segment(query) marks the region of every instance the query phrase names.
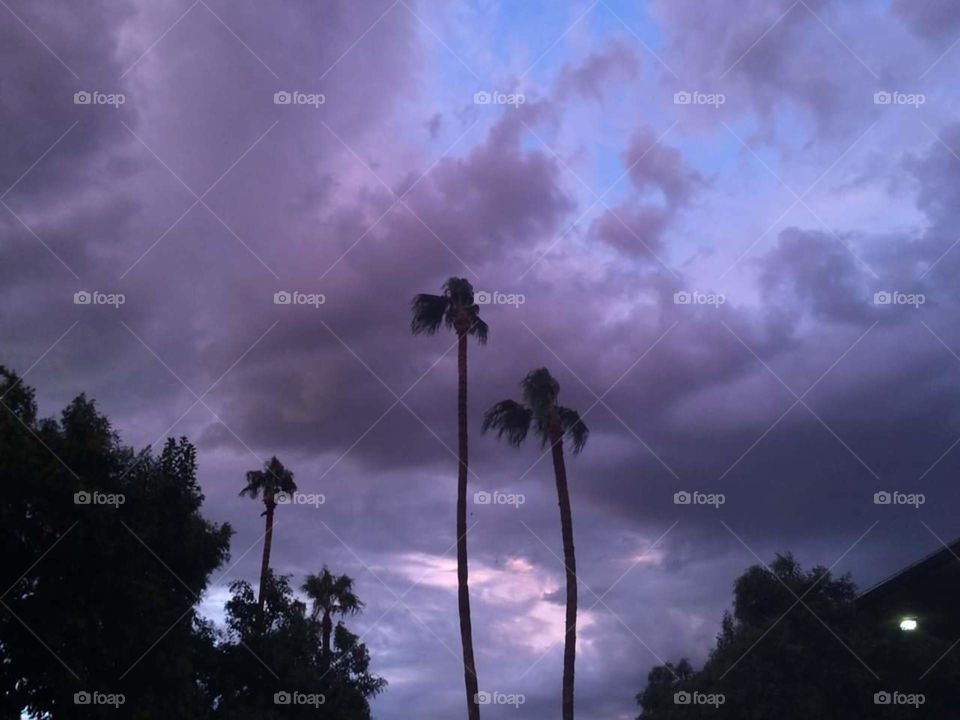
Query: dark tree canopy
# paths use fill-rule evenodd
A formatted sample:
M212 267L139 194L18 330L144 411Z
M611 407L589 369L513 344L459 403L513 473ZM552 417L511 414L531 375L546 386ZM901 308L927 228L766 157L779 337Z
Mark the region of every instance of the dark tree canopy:
M321 622L312 616L305 604L294 597L287 577L272 574L268 577L264 616L266 631L262 633L258 622L257 601L252 587L246 581L235 581L231 587L231 597L226 606L228 632L218 648L211 686L218 689L212 718L228 720L299 718L321 718L363 720L371 716L367 699L382 691L387 683L369 671L370 659L366 647L342 625L337 627L332 655L321 651ZM290 704L280 704L285 696L290 700Z
M215 571L228 559L231 528L204 519L195 448L184 438L168 440L159 455L123 446L106 418L81 394L55 419L39 419L33 392L15 374L0 366L0 479L3 495L0 514L0 718L19 718L23 711L40 718L132 718L136 720L278 718L308 717L305 705L274 705L273 692L285 690L325 694L323 718L358 720L370 716L366 698L382 690L384 682L370 673L367 649L345 628L337 628L333 658L321 658L319 625L293 597L285 577L270 583L266 630L258 634L253 624L257 604L247 583L234 582L226 629L218 630L200 618L196 608ZM77 704L77 693L123 696L123 706ZM290 491L280 467L256 479L260 492L279 476L278 490ZM249 703L267 698L269 707Z
M775 718L786 720L873 718L946 718L957 706L960 660L948 655L921 681L920 677L949 647L949 643L920 634L907 636L898 630L887 632L857 608L857 589L847 576L835 577L823 566L805 572L791 555L778 555L769 567L752 566L735 582L733 612L725 615L716 644L702 669L695 672L687 660L655 667L649 674L647 688L636 697L643 710L638 720L682 720L705 717L744 720ZM923 706L875 704L875 693L924 695ZM722 703L707 704L711 696L724 698Z
M196 451L186 439L168 440L159 456L122 446L109 422L83 394L70 403L58 420L38 420L32 392L12 373L0 367L0 479L4 499L0 521L0 583L7 592L0 608L0 651L5 717L17 717L21 709L56 717L91 716L91 709L74 705L74 693L88 691L125 694L128 708L142 707L136 718L186 717L202 710L203 699L192 681L197 618L194 608L212 573L227 558L231 528L206 521L199 512L204 498L196 481Z

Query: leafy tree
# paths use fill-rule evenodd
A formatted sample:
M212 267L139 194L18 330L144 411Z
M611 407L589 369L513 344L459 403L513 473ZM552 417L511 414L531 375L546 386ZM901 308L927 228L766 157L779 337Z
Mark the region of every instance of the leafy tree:
M199 514L203 497L196 480L196 451L186 439L168 440L159 456L122 446L109 422L83 394L68 405L58 419L38 419L33 393L15 374L0 366L0 479L5 500L0 506L0 678L0 715L18 718L22 710L38 717L74 718L118 715L113 707L76 705L75 693L123 694L122 715L140 720L174 717L203 717L206 707L202 689L197 686L195 661L207 641L194 608L212 573L227 558L231 529L208 522Z
M325 566L319 574L312 574L307 576L302 588L313 603L312 618L321 620L322 646L328 653L332 651L331 640L333 629L332 619L334 615L355 615L363 609L363 603L353 591L353 579L346 575L333 575Z
M768 569L759 565L750 568L735 582L733 612L725 614L715 647L701 671L694 671L687 661L655 667L649 674L647 687L636 697L643 710L638 720L681 720L704 717L747 720L776 717L780 720L923 717L946 718L955 710L956 689L960 676L960 661L948 654L949 643L919 634L908 637L897 629L892 633L877 626L874 618L858 611L856 587L847 576L835 577L823 566L805 572L791 555L778 555ZM923 706L875 704L875 693L924 694ZM932 674L919 678L938 658L942 658ZM722 698L722 703L703 703L711 697Z
M261 498L265 506L265 530L258 598L258 605L262 612L264 602L265 586L269 572L269 561L271 553L275 511L280 494L289 495L296 492L297 487L294 481L293 473L286 469L275 456L265 463L263 470L248 471L246 475L246 484L239 494L254 499Z
M306 605L294 598L286 578L275 579L267 567L263 593L256 597L248 583L234 582L223 631L198 616L196 607L213 571L227 559L231 528L210 523L199 514L203 499L196 477L196 451L186 439L168 440L159 456L122 446L108 420L82 394L65 409L58 420L39 420L33 392L13 373L0 366L0 480L4 494L0 516L0 718L30 717L63 720L122 717L137 720L264 720L323 717L329 720L367 720L370 716L368 699L385 689L385 681L371 673L368 649L341 623L333 630L333 642L323 643L322 619L307 613ZM331 575L336 592L327 605L331 614L349 614L363 606L344 577ZM85 692L113 697L115 704L82 704ZM281 491L264 478L250 478L261 494ZM278 463L268 466L272 476L287 477Z
M467 405L467 336L473 336L481 345L487 342L488 326L479 316L479 306L475 303L473 287L467 279L451 277L444 283L442 295L419 294L413 298L411 328L413 334L433 335L443 327L454 330L458 339L458 474L456 529L458 569L458 603L468 714L469 720L479 720L479 707L476 700L479 690L473 648L468 579L467 523L468 441Z
M563 449L563 439L568 437L574 454L581 452L590 433L578 412L558 404L559 385L546 368L540 368L529 373L521 383L524 404L511 400L500 401L486 412L482 431L496 430L498 438L506 436L508 443L518 446L524 441L532 426L544 445L549 444L551 449L559 503L566 579L566 613L562 691L562 720L573 720L577 605L577 583L571 507Z
M287 576L267 575L262 614L250 584L238 580L231 585L231 598L227 604L227 631L218 648L218 657L211 670L209 686L215 690L213 719L218 720L264 720L323 717L329 720L365 720L370 718L368 699L382 691L386 682L370 673L368 649L342 625L337 626L333 650L328 654L321 642L322 627L319 620L307 612L306 605L294 597Z

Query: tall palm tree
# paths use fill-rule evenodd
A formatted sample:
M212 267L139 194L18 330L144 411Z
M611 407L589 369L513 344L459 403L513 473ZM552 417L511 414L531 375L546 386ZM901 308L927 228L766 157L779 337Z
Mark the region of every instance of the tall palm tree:
M467 279L451 277L444 283L441 295L419 294L413 298L411 328L413 334L433 335L443 327L454 330L458 339L458 456L459 460L456 521L458 574L458 606L469 720L479 720L479 706L476 699L479 691L473 648L468 579L467 550L467 484L468 462L467 403L467 337L472 336L481 344L486 344L489 328L479 316L479 306L475 304L473 287Z
M266 510L261 514L266 517L266 525L260 577L258 600L258 610L262 616L266 592L266 585L269 572L269 562L272 544L274 517L278 495L290 495L296 491L293 473L285 468L274 455L264 466L263 470L248 471L246 475L246 485L239 494L253 499L262 498Z
M322 646L325 654L329 656L332 651L331 642L334 615L354 615L360 612L364 605L353 591L353 579L346 575L334 575L324 566L320 574L310 574L306 578L302 588L312 601L312 615L314 619L321 618Z
M564 436L568 439L574 454L579 454L588 439L589 431L578 412L558 404L559 385L546 368L540 368L529 373L521 383L524 404L509 399L497 403L485 413L482 431L496 430L498 438L505 436L508 443L518 446L525 440L532 426L544 445L549 444L551 449L559 504L566 580L566 611L562 692L562 720L573 720L577 606L578 598L571 506L563 450Z

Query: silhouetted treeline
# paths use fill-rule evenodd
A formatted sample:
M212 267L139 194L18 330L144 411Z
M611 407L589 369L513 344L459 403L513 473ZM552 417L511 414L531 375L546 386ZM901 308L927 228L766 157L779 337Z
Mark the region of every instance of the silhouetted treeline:
M123 446L107 419L81 394L55 419L39 419L33 393L15 374L0 366L0 480L3 497L0 514L0 717L19 718L23 710L36 717L61 719L106 717L145 720L179 718L219 720L315 717L356 720L370 717L367 699L384 688L385 682L370 673L367 648L341 622L332 630L333 640L324 647L324 598L312 611L294 596L288 578L266 573L263 611L248 582L234 581L226 608L226 627L218 630L196 613L200 597L228 561L232 529L203 518L195 449L185 438L168 440L160 455Z
M709 717L718 720L839 720L895 718L953 719L960 704L960 656L950 649L954 639L946 640L922 633L904 633L895 625L884 624L858 606L856 588L848 577L835 577L823 566L805 572L791 555L782 555L768 567L752 566L735 583L733 612L725 614L715 646L702 669L696 671L687 660L655 667L649 674L647 688L636 697L643 710L638 720L684 720Z

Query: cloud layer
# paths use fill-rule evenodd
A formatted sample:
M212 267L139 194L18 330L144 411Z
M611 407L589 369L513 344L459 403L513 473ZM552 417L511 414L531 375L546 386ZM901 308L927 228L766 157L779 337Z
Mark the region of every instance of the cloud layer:
M515 451L478 432L483 408L516 392L526 371L545 364L561 379L563 403L580 409L593 433L584 454L570 462L581 581L578 705L582 718L628 717L651 664L708 651L737 572L788 548L808 563L838 564L865 585L960 534L947 508L957 499L960 355L956 292L960 124L949 86L959 61L960 13L951 3L653 2L639 10L625 3L517 9L509 4L290 2L267 9L255 2L61 4L10 0L0 31L0 279L0 361L27 374L51 414L81 390L97 398L127 441L141 446L184 432L198 442L208 514L237 526L232 576L255 576L260 512L236 496L244 472L276 452L324 505L280 508L274 554L282 570L299 575L326 563L355 577L369 610L356 623L391 689L374 704L379 718L445 718L460 710L453 541L456 360L451 336L411 337L408 300L458 274L487 292L522 295L524 303L484 305L491 343L470 349L473 490L521 493L522 506L473 506L470 536L478 666L483 687L526 695L525 718L555 718L559 683L563 569L549 461L535 444ZM923 508L876 506L875 491L923 492ZM722 507L675 504L679 490L724 494ZM74 304L77 291L124 294L121 307ZM520 105L474 104L477 90L523 94ZM124 95L123 105L74 103L77 92ZM275 305L276 292L323 295L323 303ZM219 613L215 591L205 607Z

